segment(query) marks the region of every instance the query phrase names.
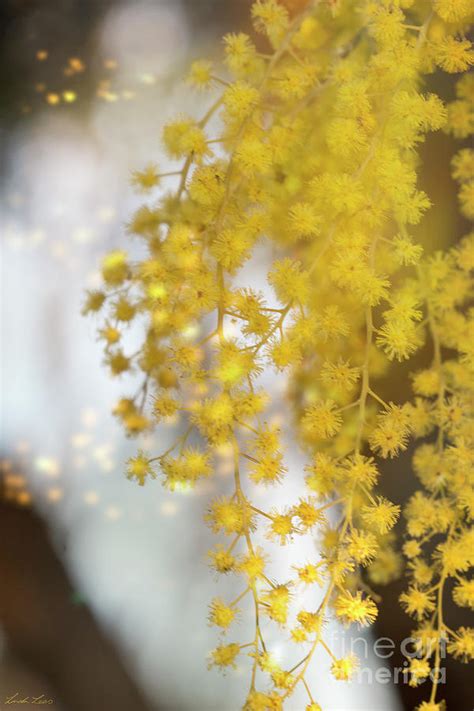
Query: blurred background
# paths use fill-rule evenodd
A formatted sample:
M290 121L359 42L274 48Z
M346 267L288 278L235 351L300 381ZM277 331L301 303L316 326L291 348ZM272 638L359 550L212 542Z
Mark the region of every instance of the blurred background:
M206 551L214 541L201 522L212 490L219 491L228 473L224 461L215 483L202 486L193 494L170 494L157 481L143 488L124 479L124 462L137 448L137 441L129 442L109 412L117 399L135 385L110 379L103 369L95 322L80 315L85 289L99 285L97 266L107 249L123 247L133 254L134 247L124 228L139 200L129 187L130 172L156 160L164 172L168 166L158 144L162 125L178 111L200 116L206 100L188 88L182 79L194 57L219 55L219 36L228 31L249 31L249 1L241 0L2 0L0 7L1 162L0 169L0 227L2 248L2 507L0 513L0 709L41 696L59 709L232 711L242 704L247 683L246 666L224 677L206 669L206 653L216 644L217 634L206 625L207 605L217 591L206 563ZM395 711L404 706L393 688L363 682L346 685L330 680L328 659L316 658L315 687L324 710ZM428 190L454 202L454 187L427 170ZM438 176L447 170L450 154L448 138L427 147L438 156ZM141 438L138 445L158 452L166 448L167 432ZM446 211L430 214L434 244L438 241ZM290 545L275 562L278 577L293 555ZM395 604L386 622L395 635L400 614ZM298 543L303 559L317 554L313 543ZM289 704L290 711L303 711L306 701L296 694ZM391 479L394 500L401 500L395 469ZM247 642L248 630L243 621L238 635ZM335 628L332 633L344 645L343 631ZM298 467L297 453L289 464Z

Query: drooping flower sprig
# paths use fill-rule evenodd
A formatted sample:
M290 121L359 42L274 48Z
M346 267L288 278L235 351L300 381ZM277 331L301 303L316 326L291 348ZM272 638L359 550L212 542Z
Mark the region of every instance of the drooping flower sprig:
M161 173L153 163L132 175L135 186L152 197L131 219L129 232L143 240L148 254L134 263L122 249L106 255L102 267L104 289L88 293L85 311L105 314L99 333L105 344L105 362L113 376L133 371L144 377L137 394L121 399L114 410L131 436L147 431L174 417L179 423L174 443L163 453L140 452L128 462L127 476L142 485L159 474L168 489L191 487L213 474L220 452L231 453L235 490L210 501L206 522L222 541L208 554L214 570L242 581L234 600L212 599L208 618L223 634L210 663L225 669L247 654L250 664L246 711L280 709L299 684L308 692L308 711L319 709L309 670L317 646L327 650L335 679L350 680L359 664L353 654L337 659L324 634L330 615L346 624L370 625L377 616L377 600L368 583L388 583L401 572L392 530L401 511L377 490L382 459L396 457L417 437L413 466L422 486L406 507L409 537L404 546L411 581L400 602L417 620L420 655L410 664L411 684L433 675L432 693L421 710L439 711L437 682L443 641L454 656L465 661L474 657L474 630L449 628L442 612L447 578L456 579L453 597L457 605L473 608L474 589L468 573L473 563L472 398L473 381L472 280L474 241L472 233L449 251L425 255L412 233L432 203L417 183L418 149L428 132L444 130L463 140L473 132L474 77L467 73L474 55L465 34L473 14L465 0L399 1L325 0L306 2L296 15L275 0L257 0L252 7L253 23L269 49L262 51L246 33L225 35L223 67L201 59L191 66L190 82L217 95L202 119L182 115L164 127L163 142L169 157L177 161L176 171ZM262 510L251 499L252 484L275 487L288 475L280 433L269 416L273 397L261 388L260 375L268 367L287 374L293 396L296 438L307 455L306 495L282 509ZM266 573L272 546L318 533L322 559L310 562L295 561L293 580L271 580ZM412 373L413 401L385 403L378 384L426 344L434 353L431 367ZM291 619L290 640L303 648L300 661L289 671L276 664L265 642L265 629L276 623L285 631ZM453 177L461 183L459 199L465 217L473 218L473 150L463 147L453 158ZM259 245L271 247L266 279L275 296L272 302L251 283L240 287L241 271ZM228 641L226 635L239 616L239 603L248 596L253 602L255 634L246 645ZM437 94L423 91L423 78L437 70L457 74L457 98L446 106ZM300 585L323 587L320 602L310 609L296 609L294 592ZM124 329L137 320L145 326L140 348L129 355L122 344ZM264 550L255 540L262 529L269 545ZM169 179L178 181L175 189L164 189Z

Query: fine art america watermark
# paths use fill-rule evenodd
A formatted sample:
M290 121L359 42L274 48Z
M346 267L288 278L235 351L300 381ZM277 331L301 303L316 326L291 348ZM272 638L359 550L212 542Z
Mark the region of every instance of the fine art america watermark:
M420 652L419 639L409 636L398 642L388 637L379 637L375 639L366 636L350 637L336 633L333 634L333 648L338 649L338 656L355 655L359 661L359 666L353 677L354 683L373 684L408 684L410 680L409 667L412 659L433 659L436 649L436 642L430 639L422 646L424 651ZM439 660L438 669L432 669L426 677L417 680L416 685L428 682L446 683L446 670L443 661L446 657L446 640L441 638L439 648ZM395 660L404 659L400 666L394 663Z

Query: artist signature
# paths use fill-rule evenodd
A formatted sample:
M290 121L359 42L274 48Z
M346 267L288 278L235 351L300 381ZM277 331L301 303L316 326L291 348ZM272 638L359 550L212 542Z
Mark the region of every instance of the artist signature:
M13 694L9 696L6 696L3 703L6 705L12 705L16 704L27 705L29 704L34 705L50 705L54 704L54 700L47 697L43 694L36 696L25 696L21 693L17 691Z

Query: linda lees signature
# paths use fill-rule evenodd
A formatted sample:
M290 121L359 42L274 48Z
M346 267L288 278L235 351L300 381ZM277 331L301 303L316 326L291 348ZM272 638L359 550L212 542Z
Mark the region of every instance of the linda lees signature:
M42 694L35 696L24 695L18 691L4 698L3 704L8 705L50 705L54 704L54 700Z

